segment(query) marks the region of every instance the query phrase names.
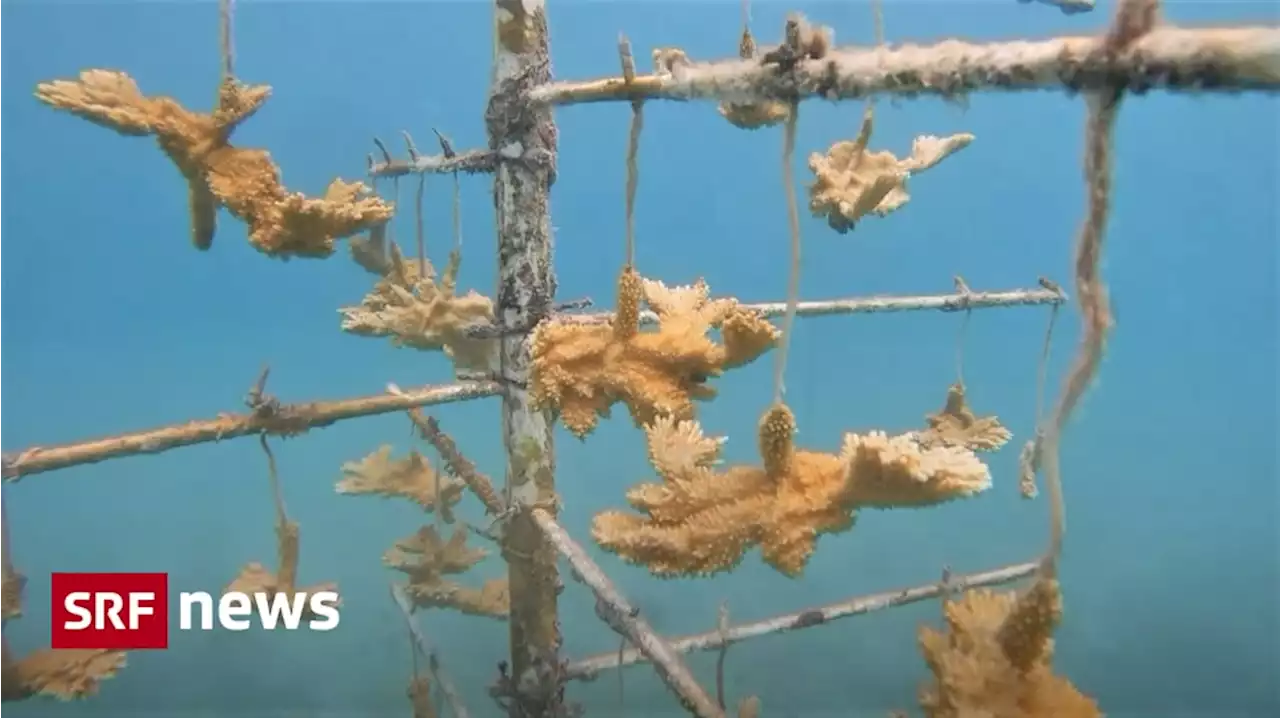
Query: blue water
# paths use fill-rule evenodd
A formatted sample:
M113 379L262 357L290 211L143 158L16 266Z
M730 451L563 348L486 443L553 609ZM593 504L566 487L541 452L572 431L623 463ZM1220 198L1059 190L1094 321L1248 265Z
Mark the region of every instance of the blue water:
M1058 635L1058 667L1113 716L1259 716L1280 714L1280 570L1277 555L1277 106L1275 98L1154 95L1125 102L1116 134L1115 200L1104 267L1119 321L1100 376L1064 439L1069 531L1063 572L1067 617ZM273 367L269 388L284 401L348 397L449 379L446 359L340 333L336 307L358 303L371 280L341 253L326 261L272 261L248 246L242 226L224 215L212 252L190 247L185 184L150 139L128 139L36 103L33 85L95 66L128 70L146 91L209 108L218 78L216 4L26 2L3 5L3 177L3 448L8 451L233 412L263 363ZM10 703L14 716L407 716L408 645L379 555L424 520L410 505L334 495L340 465L387 443L410 448L407 419L395 414L345 423L276 445L291 514L302 526L302 582L337 580L346 600L341 628L329 634L175 634L169 651L130 654L128 667L84 704ZM1082 102L1057 93L974 96L967 110L935 100L881 102L874 144L902 153L916 134L976 133L973 146L912 182L912 203L843 237L805 216L804 298L948 292L957 272L975 289L1030 287L1041 273L1070 286L1071 244L1082 214ZM392 141L406 128L427 148L437 126L460 147L480 146L491 53L488 3L243 2L237 12L237 69L244 80L274 85L268 106L236 133L237 145L268 147L290 188L318 194L333 176L360 177L373 135ZM1047 503L1021 501L1016 488L1016 449L1033 431L1036 360L1049 310L1037 307L975 312L969 329L966 376L975 409L1000 414L1016 439L991 459L996 485L984 497L931 510L865 513L852 533L824 538L802 581L786 580L751 556L735 574L711 580L659 581L598 551L595 556L662 633L709 630L723 598L738 621L935 580L944 564L964 573L1032 558L1044 547ZM4 488L16 563L29 577L25 617L5 630L18 654L48 643L48 571L167 571L184 590L217 590L248 560L274 561L270 495L258 442L242 439L34 476ZM665 104L647 109L638 204L638 266L643 273L681 284L703 275L715 291L755 302L783 297L786 219L779 177L780 132L733 130L706 104ZM801 320L786 385L805 447L834 450L844 429L909 429L938 406L953 375L957 314L918 313ZM915 689L927 673L915 647L915 626L939 618L935 601L735 646L727 659L730 696L760 695L769 717L871 716L915 706ZM561 158L552 200L561 299L608 298L621 256L626 105L589 105L558 110ZM617 32L627 32L643 61L653 45L682 45L694 58L733 54L738 30L736 3L550 3L554 72L563 79L615 72ZM1095 32L1111 9L1069 17L1038 3L887 1L885 18L890 39L990 39ZM642 437L621 412L583 444L558 431L559 484L567 529L588 543L589 518L648 475ZM484 691L507 647L505 624L435 612L422 620L477 717L496 714ZM728 460L755 461L755 419L770 399L770 357L717 381L723 395L700 413L708 432L729 435ZM646 667L626 670L628 713L617 706L615 674L570 689L594 716L671 716L679 709ZM490 179L464 178L465 286L488 292L495 284ZM485 472L502 475L496 399L433 411ZM616 637L592 617L590 594L571 583L560 603L568 656L616 650ZM856 132L862 106L809 102L800 117L798 168L808 153ZM1176 2L1166 9L1175 22L1276 22L1278 5L1258 2ZM823 2L799 7L849 41L871 41L868 4ZM428 180L429 242L441 262L448 243L449 177ZM1060 320L1050 372L1055 392L1079 333L1074 307ZM789 5L762 2L753 11L758 36L771 42ZM710 684L714 655L690 657L699 678ZM494 558L476 570L475 584L504 570Z

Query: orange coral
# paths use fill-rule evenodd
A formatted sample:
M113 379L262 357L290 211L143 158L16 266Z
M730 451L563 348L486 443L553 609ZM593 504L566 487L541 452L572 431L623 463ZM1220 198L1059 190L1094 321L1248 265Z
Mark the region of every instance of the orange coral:
M716 392L705 383L709 378L753 361L774 345L778 332L768 321L729 298L710 300L706 283L670 288L657 281L646 280L627 267L618 279L617 313L610 323L588 323L568 318L545 321L532 334L532 373L530 389L536 408L558 410L565 427L580 438L590 433L615 402L625 402L637 426L644 426L663 414L688 419L694 414L693 399L710 399ZM640 331L640 307L643 299L658 316L657 331ZM724 343L718 345L707 334L719 328Z
M296 584L299 562L300 538L298 524L284 519L277 526L278 571L273 573L260 563L252 562L244 566L239 574L225 589L224 593L240 592L248 594L264 593L274 599L275 594L282 594L291 599L299 593L306 594L328 591L337 592L337 584L330 582L299 589ZM309 603L303 609L302 617L308 620L315 618Z
M120 651L89 649L70 649L66 650L40 649L20 659L11 659L7 641L3 647L2 667L3 681L2 700L7 701L23 700L36 696L45 696L63 700L82 699L96 694L101 681L114 676L126 664L126 654Z
M733 569L752 545L760 545L764 561L789 577L801 574L821 534L843 532L853 526L856 508L932 505L985 490L990 484L989 470L970 450L951 447L921 449L910 435L890 438L879 432L846 435L840 454L801 451L794 448L795 419L788 407L777 404L761 418L758 440L762 466L736 466L714 472L724 438L705 438L698 423L660 416L646 430L650 462L664 483L638 485L627 493L628 504L648 515L643 517L619 511L601 512L593 521L593 537L602 547L661 576L711 574Z
M456 280L461 260L458 251L452 252L443 275L437 276L431 264L405 261L397 245L392 242L388 248L380 231L367 240L355 240L351 243L353 256L360 265L381 277L359 306L340 308L343 331L362 336L389 336L396 345L431 351L443 351L452 359L455 369L480 372L496 370L497 340L490 338L471 338L465 332L469 326L492 323L494 316L492 300L472 290L464 294L457 293Z
M393 207L374 196L369 196L363 183L334 180L320 199L285 190L277 168L265 150L235 148L228 143L235 128L262 107L270 93L270 87L245 85L227 76L219 87L218 107L209 115L190 111L169 96L145 97L131 77L120 71L93 69L81 72L77 80L57 80L37 85L36 99L127 136L154 135L163 151L175 164L188 183L193 245L202 250L210 248L215 233L217 209L223 207L248 225L249 240L259 251L272 256L326 257L333 252L334 242L390 220Z
M966 400L966 389L962 382L949 387L944 407L938 412L927 416L928 429L919 433L917 439L923 446L962 446L975 451L995 451L1004 446L1012 436L1011 432L1001 424L996 416L977 417L969 407Z
M356 462L348 462L341 467L345 477L336 484L337 493L350 495L367 494L410 499L428 512L438 512L442 519L450 523L454 522L453 508L461 499L465 485L460 479L439 474L418 451L412 451L403 459L391 460L391 446L383 445L378 450Z
M480 563L487 555L486 550L467 547L467 530L459 526L447 542L443 540L432 526L424 526L410 537L400 540L384 554L383 562L387 565L406 574L411 581L403 589L416 606L425 607L453 608L466 614L505 619L511 607L507 580L503 579L490 579L479 589L466 587L444 578L443 576L464 573Z
M1052 634L1062 617L1061 596L1057 580L1043 577L1021 596L976 588L945 604L946 632L923 626L918 634L921 651L935 679L921 690L920 703L927 718L957 718L980 715L992 718L1098 718L1102 715L1094 701L1078 691L1068 680L1053 673L1051 663L1053 647Z

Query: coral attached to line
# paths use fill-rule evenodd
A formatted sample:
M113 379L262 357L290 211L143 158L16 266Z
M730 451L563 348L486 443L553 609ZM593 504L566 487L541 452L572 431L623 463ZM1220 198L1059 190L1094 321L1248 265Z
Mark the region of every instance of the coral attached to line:
M532 372L530 390L536 407L556 409L566 428L580 438L590 433L615 402L625 402L637 426L644 426L659 416L693 417L693 399L708 399L716 395L706 380L755 360L774 345L779 333L767 320L730 298L709 300L709 288L702 280L691 286L668 287L659 281L646 280L629 267L619 277L617 312L610 323L588 323L569 318L551 319L539 325L532 336ZM642 299L659 316L656 331L640 331L640 310ZM722 344L708 336L713 329L720 329Z
M129 74L112 70L92 69L81 72L77 80L61 80L39 83L35 95L42 102L128 136L152 135L188 182L193 244L201 250L210 248L215 233L217 210L222 207L247 224L250 243L262 253L280 257L325 257L333 252L334 242L390 220L393 207L369 193L363 183L334 180L321 198L309 198L300 193L287 191L281 182L278 169L265 150L235 148L228 143L235 128L262 107L271 92L268 85L247 86L227 76L219 87L218 107L209 115L190 111L169 96L145 97Z
M404 587L406 595L419 607L451 608L466 614L506 619L510 609L510 596L507 579L490 579L479 589L464 586L443 577L464 573L480 563L487 555L486 550L467 546L468 530L461 526L456 529L448 541L443 540L432 526L423 526L410 537L400 540L384 554L383 561L386 565L404 573L409 577L409 583Z
M444 521L450 523L454 521L453 507L461 500L465 485L460 479L437 472L419 452L412 451L402 459L391 459L391 445L381 445L378 450L357 461L344 463L341 468L344 477L335 486L337 493L351 495L365 494L409 499L428 512L437 512Z
M456 289L456 279L460 264L460 253L453 252L443 274L438 277L431 263L405 259L394 242L387 247L382 230L378 229L366 240L354 240L350 243L353 257L364 268L381 277L358 306L340 308L343 331L364 336L389 336L395 345L431 351L445 351L458 371L488 372L496 369L497 341L490 338L471 338L465 332L467 327L479 324L490 325L494 319L493 301L473 290L459 296Z
M816 217L826 217L829 225L842 234L851 230L861 218L872 213L882 217L891 213L911 200L905 184L911 175L928 169L971 143L975 135L964 133L942 138L930 135L915 137L910 156L900 160L888 151L870 152L868 148L873 126L873 109L868 105L858 137L853 141L840 141L831 146L825 154L811 153L808 163L816 178L809 189L811 213Z
M959 447L922 448L909 435L890 438L879 432L846 435L840 454L795 450L795 420L789 408L778 404L765 413L759 427L760 466L734 466L718 471L714 469L724 438L705 438L698 423L662 416L646 429L650 462L664 482L637 485L627 493L628 503L646 516L611 510L595 516L592 536L604 548L661 576L712 574L733 569L751 546L760 545L764 561L789 577L801 574L821 534L842 532L853 527L856 509L931 505L979 493L990 486L990 472L972 451Z
M979 715L991 718L1098 718L1102 715L1094 701L1080 692L1066 679L1052 673L1053 632L1062 618L1061 596L1057 580L1042 577L1020 597L1012 592L998 593L983 589L970 590L958 599L946 601L944 610L946 631L923 626L919 633L920 648L934 679L920 691L920 704L927 718L960 718Z

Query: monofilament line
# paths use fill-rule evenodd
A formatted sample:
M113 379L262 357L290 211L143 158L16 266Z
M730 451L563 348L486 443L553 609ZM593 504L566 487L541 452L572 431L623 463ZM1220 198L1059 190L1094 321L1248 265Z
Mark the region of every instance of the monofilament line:
M234 52L233 21L234 5L233 0L219 0L220 20L220 39L222 62L222 71L224 79L234 77Z
M783 182L786 198L790 235L790 262L786 312L783 319L782 334L779 344L775 367L773 402L779 405L783 400L786 365L798 306L801 254L800 221L796 195L793 164L799 103L793 101L784 128L784 142L782 164Z
M625 237L625 262L628 267L635 268L635 201L638 184L638 149L640 137L643 127L643 100L636 99L631 102L632 113L630 123L626 160ZM628 83L634 81L636 70L634 58L629 41L626 37L619 35L618 49L624 78Z

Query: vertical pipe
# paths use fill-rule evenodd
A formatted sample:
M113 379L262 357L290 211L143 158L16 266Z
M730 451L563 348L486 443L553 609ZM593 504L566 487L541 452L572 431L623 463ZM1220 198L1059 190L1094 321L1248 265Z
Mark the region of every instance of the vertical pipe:
M493 179L498 247L497 319L503 326L518 326L550 312L556 289L552 258L548 194L555 178L556 128L549 106L530 103L529 90L551 79L544 0L494 0L494 65L485 120L491 149L499 154ZM511 598L510 625L511 675L526 694L547 701L556 701L557 662L561 639L557 615L557 598L560 586L555 553L530 515L534 505L556 513L552 424L549 415L533 408L527 389L530 359L526 337L520 333L501 338L500 372L507 388L502 399L502 431L507 458L506 487L513 513L506 527L505 557L508 564Z

